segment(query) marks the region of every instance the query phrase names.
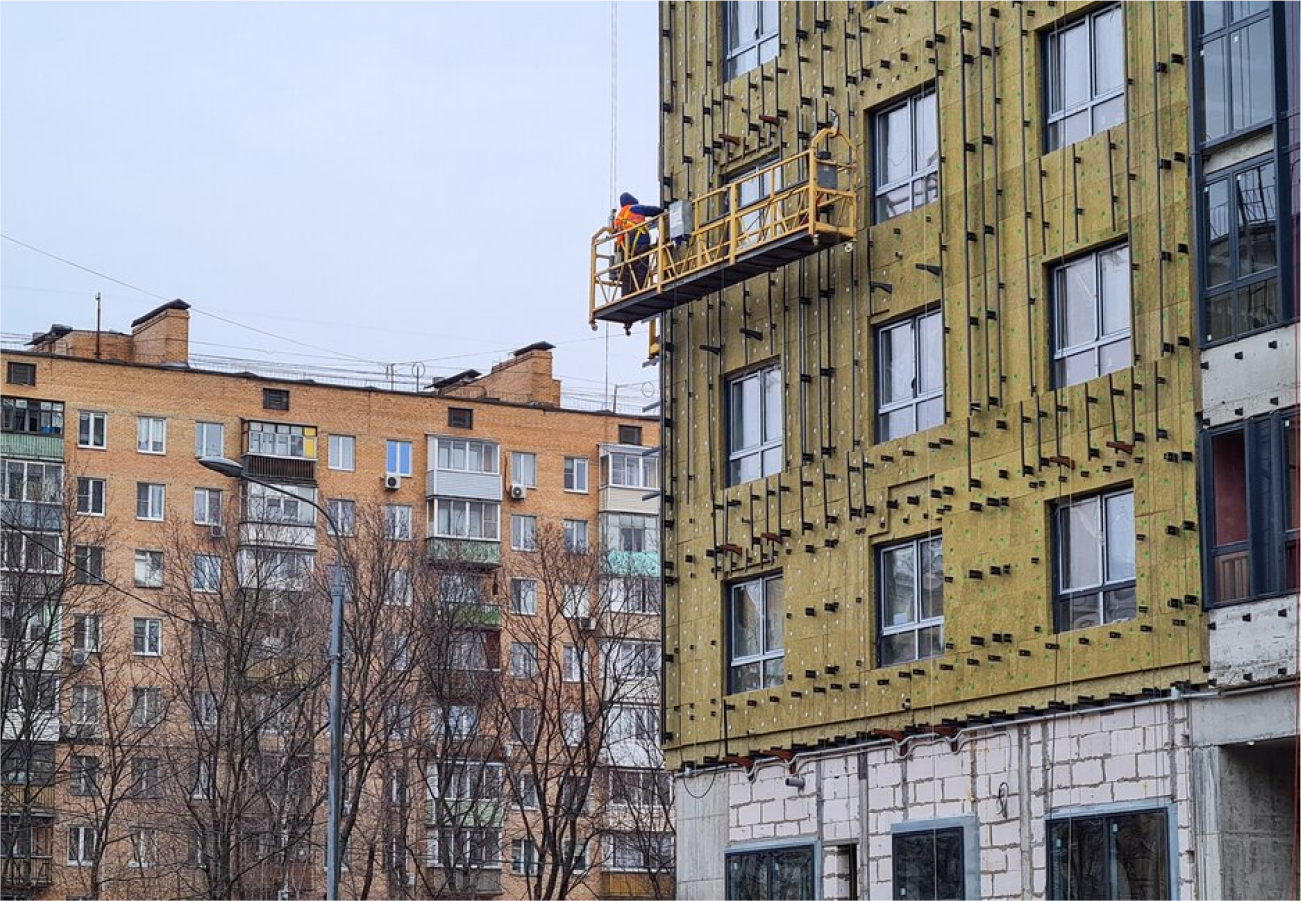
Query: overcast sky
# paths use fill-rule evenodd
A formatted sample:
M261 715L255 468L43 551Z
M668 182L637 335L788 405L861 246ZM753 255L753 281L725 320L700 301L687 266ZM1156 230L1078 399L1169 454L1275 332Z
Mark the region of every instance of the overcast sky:
M589 240L611 209L611 3L17 3L0 4L0 230L8 236L168 299L192 302L191 354L375 369L378 362L423 361L430 378L471 367L485 370L509 350L541 339L556 343L556 371L570 387L600 391L606 378L606 340L587 326ZM159 300L4 240L0 242L0 289L5 337L46 329L52 322L93 329L95 292L103 293L104 327L122 330ZM618 3L618 138L615 197L621 189L655 200L658 131L656 6L646 3ZM643 329L628 338L617 328L609 341L609 380L637 388L648 379ZM277 336L222 322L215 315Z

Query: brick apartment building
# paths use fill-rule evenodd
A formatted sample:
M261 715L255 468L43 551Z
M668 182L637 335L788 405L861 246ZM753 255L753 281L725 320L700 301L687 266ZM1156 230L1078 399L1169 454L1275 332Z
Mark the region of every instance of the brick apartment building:
M592 319L626 324L658 318L664 411L665 753L677 783L680 898L1296 897L1298 881L1297 825L1297 5L1278 3L782 3L660 4L661 216L643 225L651 243L628 260L610 229L595 237Z
M343 894L353 897L656 897L671 894L673 864L666 777L658 751L659 604L658 423L652 418L565 409L546 343L524 348L484 375L468 371L419 391L379 390L191 368L188 306L177 300L136 319L130 334L56 328L3 355L3 622L5 726L2 885L4 897L320 897L324 886L326 667L329 592L341 578L347 603ZM287 494L219 475L198 464L204 456L226 456Z

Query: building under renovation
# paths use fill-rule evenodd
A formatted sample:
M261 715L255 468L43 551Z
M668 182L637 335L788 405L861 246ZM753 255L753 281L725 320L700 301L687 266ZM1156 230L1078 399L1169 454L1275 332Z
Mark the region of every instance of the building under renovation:
M664 3L660 6L662 217L594 238L593 321L657 321L663 395L665 648L664 745L676 782L680 898L1296 897L1297 889L1297 425L1297 7L1280 3Z

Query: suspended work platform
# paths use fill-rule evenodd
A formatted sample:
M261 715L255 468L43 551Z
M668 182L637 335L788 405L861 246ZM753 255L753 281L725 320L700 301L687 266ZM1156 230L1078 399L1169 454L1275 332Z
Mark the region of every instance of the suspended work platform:
M815 134L807 150L751 171L696 199L674 202L665 213L619 233L607 226L593 235L590 321L594 329L598 320L629 326L752 277L777 270L787 264L854 238L857 230L854 158L851 142L834 126Z

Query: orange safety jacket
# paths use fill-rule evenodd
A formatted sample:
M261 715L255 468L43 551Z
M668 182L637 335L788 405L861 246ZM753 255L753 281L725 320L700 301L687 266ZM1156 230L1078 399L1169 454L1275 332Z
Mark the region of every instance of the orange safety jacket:
M616 233L616 244L621 249L625 247L625 237L631 235L632 239L631 244L634 252L639 241L644 237L648 238L649 233L646 227L636 228L645 222L645 216L632 212L632 203L619 208L614 220L614 226Z

